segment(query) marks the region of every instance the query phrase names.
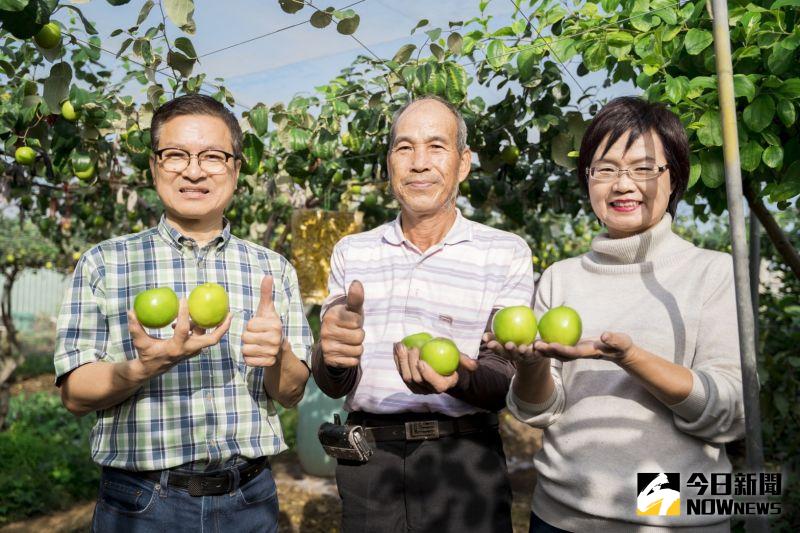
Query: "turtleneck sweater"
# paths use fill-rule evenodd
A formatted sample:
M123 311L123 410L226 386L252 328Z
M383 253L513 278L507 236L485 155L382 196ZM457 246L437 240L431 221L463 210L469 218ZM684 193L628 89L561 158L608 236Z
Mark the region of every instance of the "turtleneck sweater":
M688 397L676 405L665 406L624 370L611 361L589 359L566 362L550 361L555 390L543 404L529 404L515 397L513 381L506 400L510 411L519 419L534 427L545 428L542 447L533 458L538 477L531 509L547 523L569 531L654 532L679 527L689 531L727 531L730 523L725 517L686 515L686 496L696 496L696 489L683 490L691 473L730 473L731 467L722 444L741 437L745 432L732 258L727 254L699 248L672 233L670 214L641 235L615 239L603 234L594 239L589 253L554 264L542 274L535 291L534 308L537 318L553 307L564 305L574 308L583 320L583 338L599 338L604 331L627 333L638 347L690 370L694 384ZM682 496L680 516L637 516L637 473L680 473Z

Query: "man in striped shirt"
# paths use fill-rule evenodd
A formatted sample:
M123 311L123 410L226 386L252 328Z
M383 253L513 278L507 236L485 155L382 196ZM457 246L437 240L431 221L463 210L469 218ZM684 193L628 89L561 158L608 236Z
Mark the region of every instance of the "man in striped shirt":
M55 369L65 407L78 416L96 411L98 418L91 435L92 458L103 467L93 531L215 531L220 522L230 531L277 531L278 503L268 457L286 449L274 401L288 407L300 401L309 373L306 362L313 340L303 312L296 272L280 254L232 236L223 214L235 190L241 162L242 133L232 112L208 96L186 95L164 104L154 114L151 125L153 181L166 212L156 228L102 242L81 256L59 317ZM186 298L193 289L206 282L219 283L228 293L230 312L224 322L210 332L190 323ZM131 310L137 293L157 287L170 287L181 297L177 322L172 326L145 329Z
M346 237L336 245L331 261L330 294L323 307L321 341L313 359L313 375L324 392L333 397L347 396L348 424L363 425L375 452L366 463L339 460L336 477L343 505L343 529L346 533L392 531L511 531L511 496L496 414L503 406L514 367L481 344L482 337L495 310L509 305L530 305L533 293L533 275L530 249L520 237L464 219L455 204L459 184L470 172L471 155L466 143L466 125L457 109L442 99L426 97L401 108L394 117L387 163L393 191L402 209L396 220L367 232ZM407 335L422 332L453 339L462 355L457 372L445 378L419 359L419 349L407 349L400 341Z

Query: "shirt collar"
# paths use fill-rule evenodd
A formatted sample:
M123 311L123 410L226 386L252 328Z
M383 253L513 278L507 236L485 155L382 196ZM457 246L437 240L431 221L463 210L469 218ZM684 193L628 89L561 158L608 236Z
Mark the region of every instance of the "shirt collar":
M453 245L462 242L472 240L472 225L469 220L463 217L460 209L456 209L456 219L448 232L443 239L442 244L447 245ZM401 213L389 224L382 237L390 244L399 245L407 241L402 229L401 222Z
M165 241L180 250L189 243L195 242L194 240L182 234L168 223L163 213L158 225L158 233ZM221 250L227 244L231 237L230 226L228 219L223 217L223 228L221 233L209 242L205 247Z

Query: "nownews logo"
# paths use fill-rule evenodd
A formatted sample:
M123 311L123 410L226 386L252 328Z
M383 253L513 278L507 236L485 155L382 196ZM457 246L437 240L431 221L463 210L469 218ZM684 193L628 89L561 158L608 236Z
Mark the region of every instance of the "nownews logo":
M679 516L681 507L680 502L680 473L637 473L638 492L637 503L637 515L666 516Z
M776 515L781 513L781 503L767 500L771 496L781 497L781 473L761 473L713 473L708 477L702 473L692 473L686 483L685 497L685 514L690 515ZM637 473L638 494L637 499L637 515L664 516L679 516L681 512L681 496L680 473Z

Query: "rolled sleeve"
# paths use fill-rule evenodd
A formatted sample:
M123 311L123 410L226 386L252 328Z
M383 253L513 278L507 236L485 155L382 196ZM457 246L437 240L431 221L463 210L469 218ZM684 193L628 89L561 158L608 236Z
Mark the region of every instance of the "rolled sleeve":
M545 428L556 422L564 411L566 401L566 397L561 375L561 363L557 361L552 361L550 370L554 383L554 389L550 396L544 402L535 404L523 401L514 394L516 374L512 379L506 398L507 407L513 416L522 422L537 428Z
M57 337L54 355L54 364L56 379L56 386L60 386L63 376L82 365L99 361L106 358L109 329L107 318L103 311L105 303L105 294L104 271L101 254L96 248L83 255L76 266L71 283L66 291L57 323Z

